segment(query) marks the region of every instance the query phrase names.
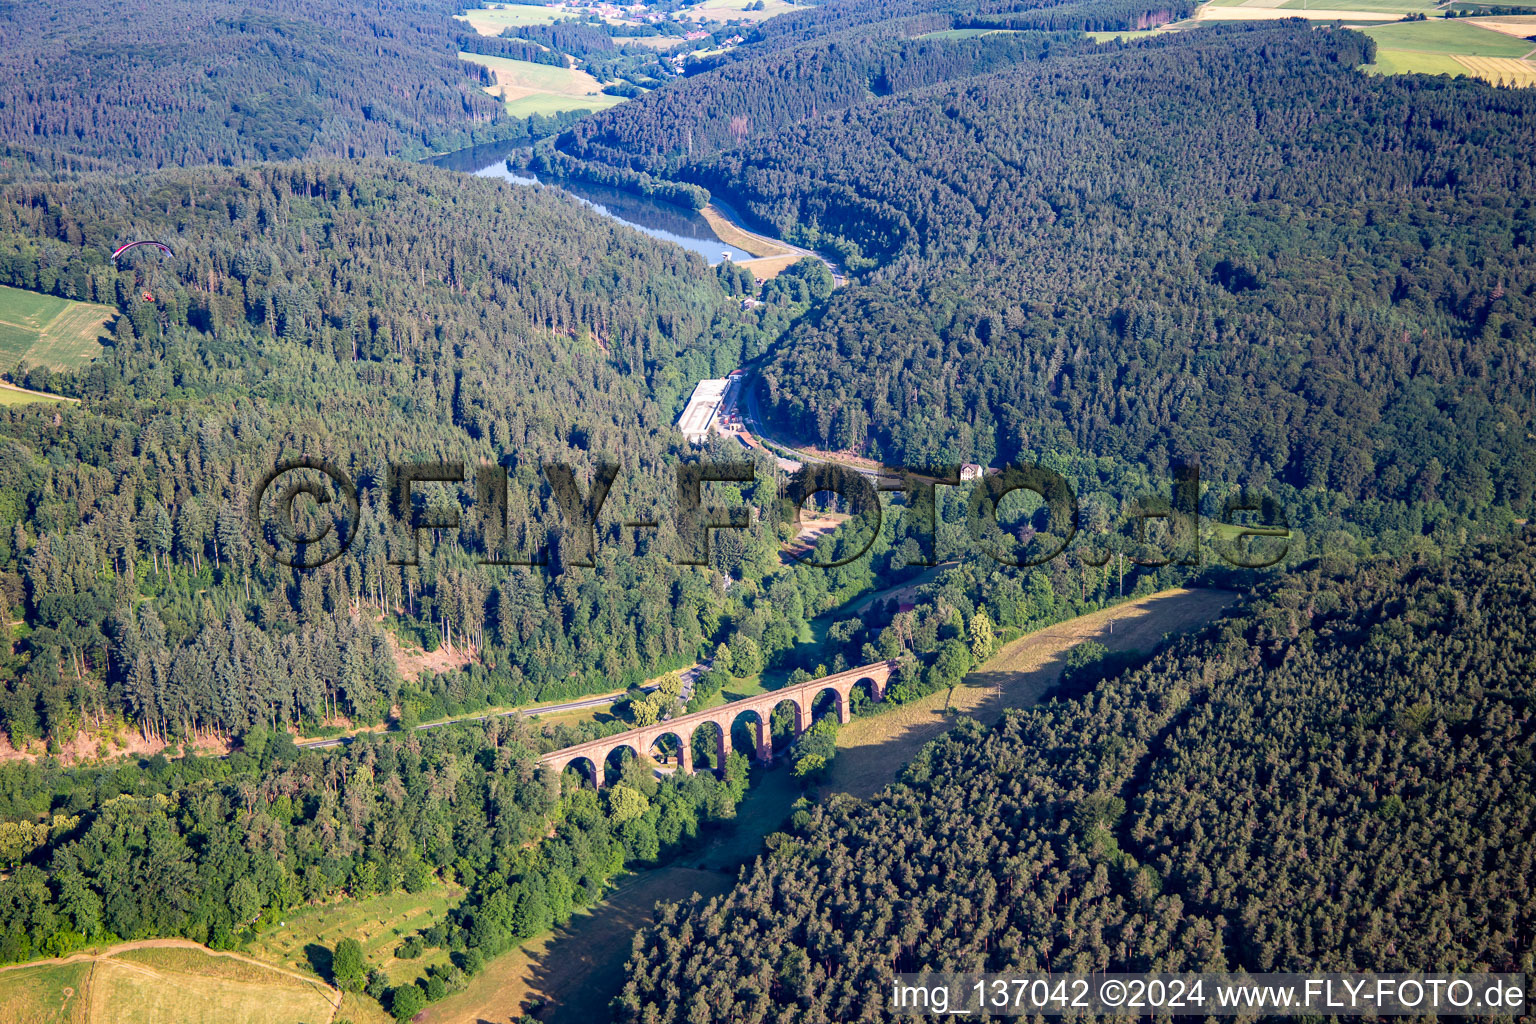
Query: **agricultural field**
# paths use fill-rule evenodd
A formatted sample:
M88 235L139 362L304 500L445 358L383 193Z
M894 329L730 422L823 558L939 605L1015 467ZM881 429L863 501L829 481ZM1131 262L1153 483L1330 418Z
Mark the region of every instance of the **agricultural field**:
M1470 19L1432 19L1424 21L1400 23L1382 26L1373 26L1362 30L1376 41L1380 49L1454 55L1519 58L1536 48L1536 44L1483 28Z
M461 52L459 58L489 68L496 78L496 84L486 91L504 101L508 113L517 117L526 117L536 113L546 115L579 109L600 110L623 102L623 98L602 93L600 82L585 71L485 55Z
M1411 73L1476 77L1494 84L1536 87L1536 62L1524 58L1536 51L1536 44L1518 34L1525 29L1536 34L1536 18L1529 26L1513 17L1486 19L1438 19L1371 27L1363 30L1378 43L1376 62L1363 69L1373 73L1392 74Z
M1413 13L1413 11L1376 10L1356 9L1352 4L1342 7L1335 3L1325 7L1315 5L1288 9L1280 8L1271 0L1250 0L1244 3L1222 4L1222 0L1215 0L1197 9L1194 21L1209 21L1276 20L1291 18L1301 18L1316 21L1342 21L1348 23L1387 22L1397 21L1403 13ZM1330 0L1319 0L1326 4Z
M336 1010L337 993L322 983L268 967L239 956L214 953L194 944L175 940L157 940L125 944L97 955L82 954L61 961L7 969L0 973L0 1021L17 1024L200 1024L214 1020L224 1024L329 1024Z
M1532 47L1536 49L1536 42L1532 42L1532 37L1536 37L1536 15L1503 15L1490 17L1480 17L1469 19L1466 23L1485 29L1495 31L1519 39L1531 42Z
M88 985L94 965L92 960L76 960L62 963L46 963L16 967L0 972L0 1020L17 1024L89 1024Z
M1344 3L1324 2L1317 0L1286 0L1276 6L1280 9L1292 11L1331 6L1341 6L1353 12L1381 12L1399 15L1418 13L1432 15L1436 8L1435 3L1430 0L1348 0Z
M105 326L118 312L111 306L74 301L0 285L0 366L10 369L23 360L33 366L46 366L58 370L71 370L86 365L100 354Z
M496 36L509 27L539 24L549 24L559 20L576 17L578 13L554 5L495 4L484 8L470 9L454 18L466 22L482 36Z
M1523 87L1536 87L1536 61L1498 57L1468 56L1458 55L1453 58L1472 75L1496 85L1507 85Z

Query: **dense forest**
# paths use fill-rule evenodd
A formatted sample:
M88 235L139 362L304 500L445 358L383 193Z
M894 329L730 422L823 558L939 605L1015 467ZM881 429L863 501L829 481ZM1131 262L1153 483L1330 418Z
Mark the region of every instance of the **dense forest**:
M871 997L894 972L924 969L1536 970L1532 956L1536 547L1525 524L1535 503L1536 93L1464 80L1363 76L1375 45L1358 31L1272 22L1100 44L1084 31L1145 28L1188 15L1190 0L833 0L716 34L686 66L591 20L471 36L447 1L0 3L0 284L114 308L101 355L75 371L7 364L0 377L77 401L0 408L0 963L162 934L235 948L301 904L452 884L457 905L399 952L448 951L417 984L361 975L349 947L330 979L409 1018L520 941L568 920L623 869L660 863L736 813L748 764L695 735L696 776L658 779L643 759L599 766L612 784L597 792L535 768L544 751L716 702L722 694L895 658L888 706L944 691L1021 633L1191 580L1245 591L1239 610L1204 634L1134 658L1081 644L1052 700L986 728L962 721L875 800L807 800L725 898L666 906L636 943L616 1017L637 1022L884 1019ZM730 438L691 448L673 426L695 382L745 366L774 437L923 471L814 546L810 565L784 555L802 476ZM407 162L461 145L548 137L511 163L698 208L712 201L839 264L805 258L769 281L631 231L564 194ZM561 67L576 58L624 102L596 114L510 119L458 48ZM303 521L344 525L348 550L317 569L251 498L273 467L302 456L355 480L358 504L297 502ZM431 718L623 690L604 721L544 728L514 716L417 732ZM685 468L704 459L738 464L703 500L749 525L701 537L679 513ZM826 720L798 738L784 717L771 728L798 781L813 788L838 750ZM1242 545L1219 517L1286 529L1273 569L1231 568ZM1070 482L1072 502L1000 491L1025 460ZM1198 469L1204 529L1186 537L1177 482ZM336 749L298 748L293 737L381 726ZM127 729L142 734L144 758L107 762ZM440 466L406 495L396 464ZM608 488L591 528L569 511ZM960 462L986 466L981 482L959 486ZM674 670L699 665L688 699Z
M913 466L1029 459L1056 466L1090 490L1139 466L1160 477L1172 464L1198 462L1206 485L1265 488L1317 537L1429 534L1449 519L1496 520L1529 511L1536 485L1531 443L1536 411L1525 386L1532 364L1532 160L1520 144L1536 115L1531 94L1472 83L1360 76L1373 44L1357 33L1268 24L1200 30L1123 47L1037 31L957 40L835 37L777 48L766 37L715 68L579 123L555 139L559 154L616 165L615 175L665 175L702 185L785 237L836 255L857 277L789 331L759 370L759 399L779 436ZM824 60L849 74L800 73Z
M1188 0L1092 0L1076 3L1009 1L897 4L847 0L792 12L756 25L745 45L690 59L687 77L582 121L560 136L557 147L568 155L654 173L683 167L772 136L778 131L887 96L972 77L1042 57L1098 49L1082 32L1152 27L1190 14ZM1046 31L1003 32L971 37L946 36L951 28L993 28Z
M736 673L854 664L876 619L797 659L809 622L919 555L891 516L869 557L831 571L784 563L775 470L765 460L753 484L712 486L707 502L754 506L759 528L716 535L711 570L688 567L678 532L676 467L683 443L669 425L693 384L754 356L818 295L788 271L757 310L740 309L741 278L586 212L570 197L402 164L305 164L175 172L84 185L13 185L0 208L0 282L123 307L109 349L77 374L20 368L16 380L83 399L79 406L25 405L4 410L0 601L28 627L7 649L0 724L16 746L41 738L55 744L122 716L157 741L398 719L404 724L466 710L609 691L691 663L723 644L745 651ZM279 461L299 454L328 457L359 483L359 535L345 556L317 570L292 570L264 550L280 541L271 523L256 533L246 509L258 482ZM619 463L590 548L560 509L546 465L569 464L584 495L602 457ZM391 507L390 461L462 461L463 484L423 484L411 510ZM413 680L396 671L396 646L449 647L465 667ZM167 238L175 258L147 251L115 268L106 255L119 237ZM418 566L406 519L458 515L463 528L422 531ZM503 531L479 488L500 473L507 481ZM632 519L656 520L654 532L625 528ZM519 558L546 566L485 564Z
M746 786L746 761L736 754L720 778L707 772L661 783L636 763L602 793L572 785L563 793L558 779L535 767L536 738L518 719L498 719L485 725L384 740L367 738L341 751L297 750L287 734L260 735L229 760L156 757L142 768L60 770L0 765L0 787L10 799L54 792L55 812L41 824L0 822L0 963L68 954L89 944L156 936L183 936L228 949L277 921L284 911L311 902L422 890L442 880L463 888L451 920L406 939L398 956L409 960L431 945L451 949L451 962L392 988L379 977L351 977L333 963L332 980L345 989L363 989L400 1012L454 991L515 941L539 934L597 900L619 869L654 863L695 839L708 824L731 819Z
M1366 78L1352 69L1369 58L1369 41L1356 33L1283 26L1200 30L1106 54L1056 56L940 89L884 99L781 131L680 171L796 240L840 252L851 268L872 268L791 333L761 370L761 402L786 436L910 465L1087 454L1155 465L1199 459L1206 478L1319 489L1363 506L1443 501L1472 515L1497 505L1528 509L1535 489L1530 325L1536 310L1531 151L1515 141L1536 130L1536 95L1461 82Z
M475 566L485 556L444 537L442 571L388 565L404 558L405 529L387 535L387 461L430 457L521 468L507 515L547 546L563 524L537 469L545 458L587 466L587 450L627 453L625 485L611 505L671 496L659 459L677 444L664 429L677 396L711 368L704 332L725 307L724 295L699 263L583 212L568 198L406 165L327 165L194 172L81 187L17 186L6 194L3 263L6 283L126 306L107 354L75 377L33 371L26 380L85 399L57 425L50 406L7 409L5 598L33 624L1 704L12 738L64 734L121 706L155 732L242 731L254 723L348 715L376 721L399 696L376 619L395 611L463 650L502 648L501 696L528 696L554 682L582 691L567 675L583 661L594 678L616 678L690 655L702 634L696 611L713 605L703 580L641 568L617 552L589 579ZM364 530L350 558L317 572L292 572L262 554L243 510L256 483L285 453L331 454L363 483ZM177 249L175 261L146 257L117 271L105 257L118 237L163 236ZM142 278L154 285L155 303L137 301ZM360 601L375 614L354 620Z
M389 0L320 4L275 0L259 4L154 0L130 3L80 0L64 5L9 3L0 22L0 93L0 165L11 175L233 163L307 156L422 155L516 132L499 103L479 89L478 71L456 59L454 15L463 5L442 0Z
M768 137L781 129L863 104L879 96L903 93L925 86L981 74L1062 50L1093 48L1084 40L1056 34L1032 33L957 39L835 37L765 52L748 50L758 56L727 61L705 73L697 73L571 126L554 143L563 155L657 174Z
M1529 682L1536 673L1536 547L1527 536L1440 561L1378 561L1340 573L1320 567L1285 574L1231 618L1080 695L1010 714L992 731L969 722L923 750L892 789L869 802L841 798L799 813L728 896L660 908L655 926L637 940L619 1019L652 1022L895 1019L879 1000L893 974L913 971L1104 970L1406 971L1426 968L1532 972L1532 879L1536 877L1536 725Z

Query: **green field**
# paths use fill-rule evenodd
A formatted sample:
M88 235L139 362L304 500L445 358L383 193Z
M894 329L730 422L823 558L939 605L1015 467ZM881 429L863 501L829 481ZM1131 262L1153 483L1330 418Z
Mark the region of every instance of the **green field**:
M683 14L687 17L701 21L715 21L726 22L739 19L754 21L761 21L795 9L795 5L788 3L783 0L765 0L763 9L752 11L744 10L754 0L704 0L699 4L683 8Z
M33 366L46 366L58 370L76 369L87 364L101 352L105 324L117 313L111 306L74 301L0 285L0 366L10 369L23 360Z
M1369 27L1361 30L1374 39L1381 49L1396 51L1413 51L1423 54L1458 54L1470 56L1521 57L1532 49L1531 43L1454 19L1433 19L1419 22L1394 23ZM1441 73L1436 70L1422 73Z
M1470 73L1450 55L1401 50L1377 49L1376 62L1363 68L1368 72L1382 74L1399 74L1414 73L1430 75L1466 75Z
M585 97L576 97L550 93L540 93L506 101L505 108L508 114L514 117L526 117L536 114L548 115L576 110L602 110L624 101L622 97L601 94Z
M0 972L0 1022L7 1024L206 1024L215 1020L222 1024L324 1024L333 1018L335 993L326 986L235 957L219 955L191 945L153 943L153 948L136 948L131 944L95 957L21 967Z
M518 4L503 4L481 9L471 9L455 17L470 24L479 34L491 36L499 35L506 27L536 24L549 24L559 19L573 17L572 13L556 7Z
M0 382L0 406L12 406L43 402L63 403L70 400L58 396L46 395L29 391Z
M1099 31L1084 33L1089 37L1098 42L1105 42L1117 40L1123 40L1130 41L1162 34L1166 35L1167 31L1155 29L1145 30Z
M342 938L356 938L362 946L370 967L381 967L394 983L409 982L425 972L428 967L447 960L447 953L440 948L413 960L400 960L392 954L403 939L442 920L463 895L461 891L437 884L418 894L396 893L296 909L288 913L282 925L264 931L248 948L252 956L283 968L309 973L315 969L309 954L314 945L331 951Z
M512 116L525 117L535 114L551 114L581 109L600 110L623 102L623 97L601 93L601 83L588 73L576 69L484 55L460 52L460 59L489 68L496 77L496 84L486 91L501 99Z

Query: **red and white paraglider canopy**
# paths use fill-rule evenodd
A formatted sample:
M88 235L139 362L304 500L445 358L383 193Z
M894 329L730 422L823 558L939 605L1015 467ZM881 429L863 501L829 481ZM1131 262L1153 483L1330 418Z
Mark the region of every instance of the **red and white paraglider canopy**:
M160 242L151 240L130 241L114 250L111 257L114 261L127 251L138 246L148 245L155 246L168 256L174 256L172 249Z

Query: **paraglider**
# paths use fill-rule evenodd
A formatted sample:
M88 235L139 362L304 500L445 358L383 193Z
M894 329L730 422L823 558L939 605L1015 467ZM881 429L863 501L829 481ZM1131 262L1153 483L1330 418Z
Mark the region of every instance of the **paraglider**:
M138 246L149 245L155 246L167 256L174 256L172 250L163 243L152 240L138 240L125 243L112 252L111 258L115 261L124 253Z
M115 264L124 254L140 246L151 246L157 248L165 256L174 257L174 252L166 245L156 240L134 240L121 245L111 253L111 257ZM147 303L155 302L153 291L146 287L142 294L142 300ZM149 284L149 279L153 277L153 270L144 275L145 283Z

